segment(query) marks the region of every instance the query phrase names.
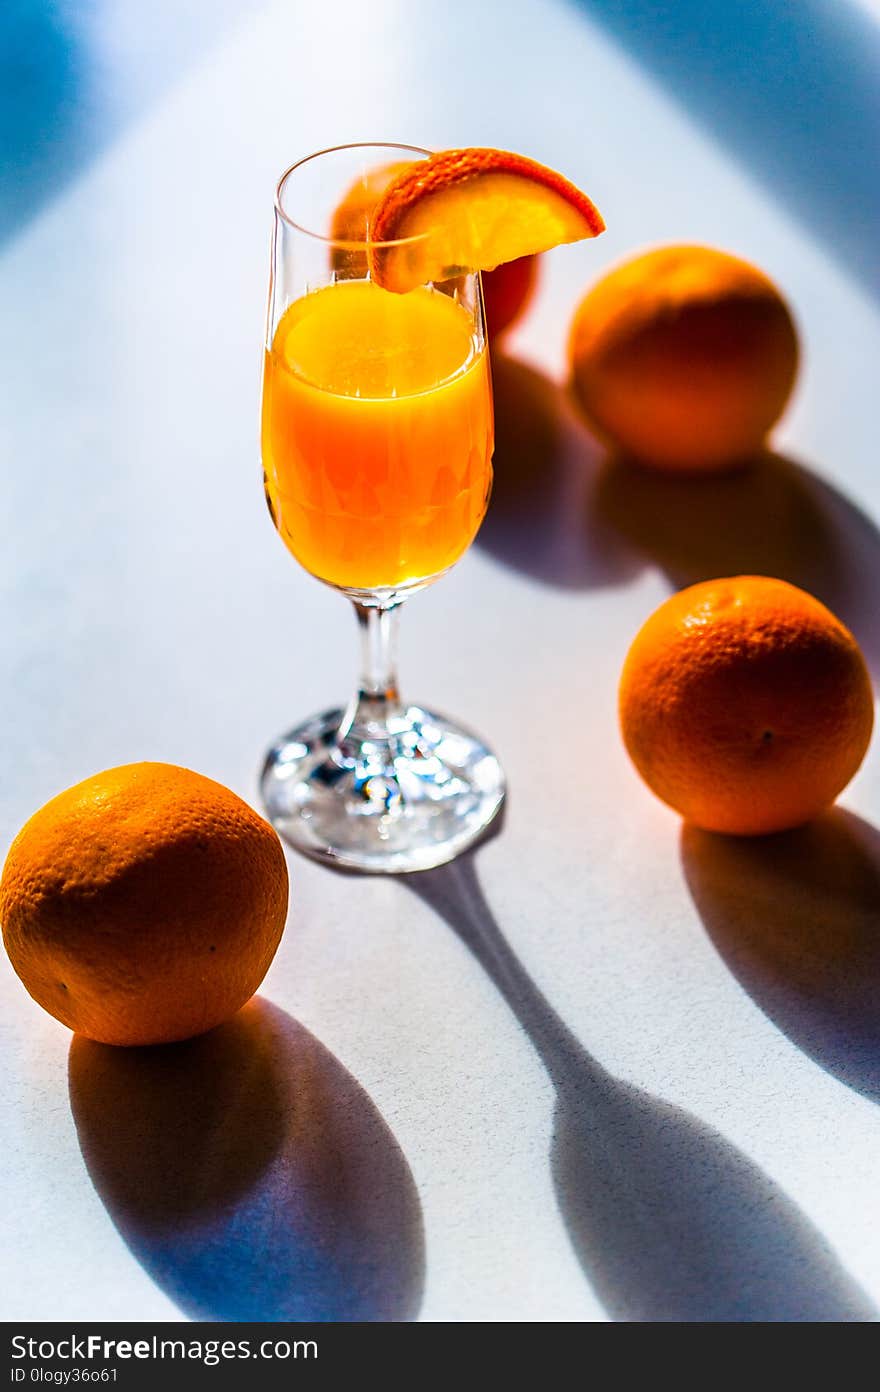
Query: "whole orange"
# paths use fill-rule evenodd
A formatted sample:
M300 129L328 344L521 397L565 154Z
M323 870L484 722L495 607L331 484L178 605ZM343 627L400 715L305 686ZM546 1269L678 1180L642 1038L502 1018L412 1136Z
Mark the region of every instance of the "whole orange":
M511 327L524 312L534 292L537 279L538 256L530 255L501 264L493 270L482 272L482 278L488 336L494 339Z
M647 464L666 469L701 470L724 468L755 454L784 409L795 381L798 359L798 337L789 309L773 282L751 263L710 247L681 245L658 248L630 259L606 275L581 300L570 328L569 347L573 392L597 433L612 447Z
M393 178L409 166L411 161L382 163L367 171L349 186L333 213L329 235L334 242L348 243L352 245L332 245L331 250L331 265L338 279L366 278L368 271L367 255L364 245L368 241L370 218L379 198Z
M205 1032L229 1018L255 993L274 955L284 927L289 896L285 857L274 829L226 787L189 770L162 763L136 763L101 772L54 797L28 820L11 846L0 883L0 920L8 956L28 991L49 1013L77 1032L104 1043L130 1045L165 1043Z
M873 696L869 675L859 647L848 629L818 600L786 582L758 575L702 582L673 595L652 614L633 641L624 665L618 694L623 742L640 773L654 794L704 830L750 835L782 830L804 823L834 801L862 763L873 726Z

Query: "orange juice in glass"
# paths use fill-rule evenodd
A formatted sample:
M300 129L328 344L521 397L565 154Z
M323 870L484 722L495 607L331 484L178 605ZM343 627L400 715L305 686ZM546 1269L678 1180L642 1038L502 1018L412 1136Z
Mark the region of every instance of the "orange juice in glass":
M273 518L285 544L308 571L331 585L359 592L409 590L449 568L469 546L482 520L491 486L492 412L487 355L469 311L448 294L426 287L398 296L364 279L349 279L315 290L294 301L282 314L265 361L262 450L267 493Z
M420 285L401 295L382 288L370 278L366 197L362 217L339 228L339 205L358 206L358 190L371 190L381 169L424 158L425 152L408 147L360 145L325 151L292 167L278 183L263 386L262 455L266 494L273 521L284 543L307 571L346 594L354 605L362 640L361 678L349 707L312 717L278 741L267 757L260 786L270 818L288 841L315 857L366 871L401 872L428 868L451 859L480 835L503 803L504 777L496 758L478 737L452 721L400 700L394 658L397 613L403 601L454 565L471 543L484 514L491 486L492 398L479 277L467 274L440 285Z

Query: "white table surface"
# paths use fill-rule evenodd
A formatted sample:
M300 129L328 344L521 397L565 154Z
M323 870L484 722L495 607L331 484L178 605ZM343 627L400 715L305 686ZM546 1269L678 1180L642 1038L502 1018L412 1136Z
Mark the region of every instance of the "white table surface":
M0 246L3 490L0 841L55 792L105 766L147 758L190 765L253 800L264 747L293 720L347 697L355 666L355 628L343 602L299 570L273 534L259 487L256 430L271 198L274 176L299 153L352 138L508 146L550 161L592 193L609 223L605 237L546 257L539 297L499 372L498 496L482 537L456 570L403 614L403 689L490 736L510 776L504 829L458 869L409 882L337 875L290 853L291 918L257 1006L237 1028L165 1062L83 1046L33 1004L3 959L0 1297L5 1319L412 1318L431 1320L868 1319L880 1297L880 1113L880 739L829 821L781 843L744 846L692 836L640 784L617 737L614 694L625 649L643 619L679 583L731 571L774 569L821 594L854 628L879 672L880 489L876 422L880 321L860 183L846 207L844 170L831 180L848 235L837 243L829 215L805 216L803 150L792 142L793 179L776 198L768 174L794 126L785 109L747 159L728 103L718 124L602 23L603 6L548 1L245 6ZM795 307L806 353L796 399L774 441L792 462L704 491L614 475L560 396L567 325L579 294L604 267L639 246L666 240L709 241L753 258L778 280ZM857 22L876 35L876 7L863 4Z

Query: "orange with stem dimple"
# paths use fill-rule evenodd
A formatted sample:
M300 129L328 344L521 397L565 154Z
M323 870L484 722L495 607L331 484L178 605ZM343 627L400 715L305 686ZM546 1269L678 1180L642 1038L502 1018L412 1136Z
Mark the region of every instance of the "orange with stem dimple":
M703 582L676 594L659 607L636 636L624 663L619 692L620 721L626 747L643 779L658 797L704 830L757 835L803 824L833 802L856 772L867 750L873 725L873 695L866 665L853 635L822 603L796 587L768 577L747 576Z

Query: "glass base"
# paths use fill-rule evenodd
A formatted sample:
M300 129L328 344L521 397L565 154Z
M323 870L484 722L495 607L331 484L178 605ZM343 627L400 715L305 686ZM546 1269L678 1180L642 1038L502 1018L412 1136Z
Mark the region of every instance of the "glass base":
M268 754L261 778L261 792L270 820L287 843L317 859L343 867L374 873L405 873L429 869L447 862L478 840L500 810L505 794L505 778L498 760L479 738L444 718L411 705L392 716L381 726L351 726L343 732L344 711L334 710L312 718L282 738Z

